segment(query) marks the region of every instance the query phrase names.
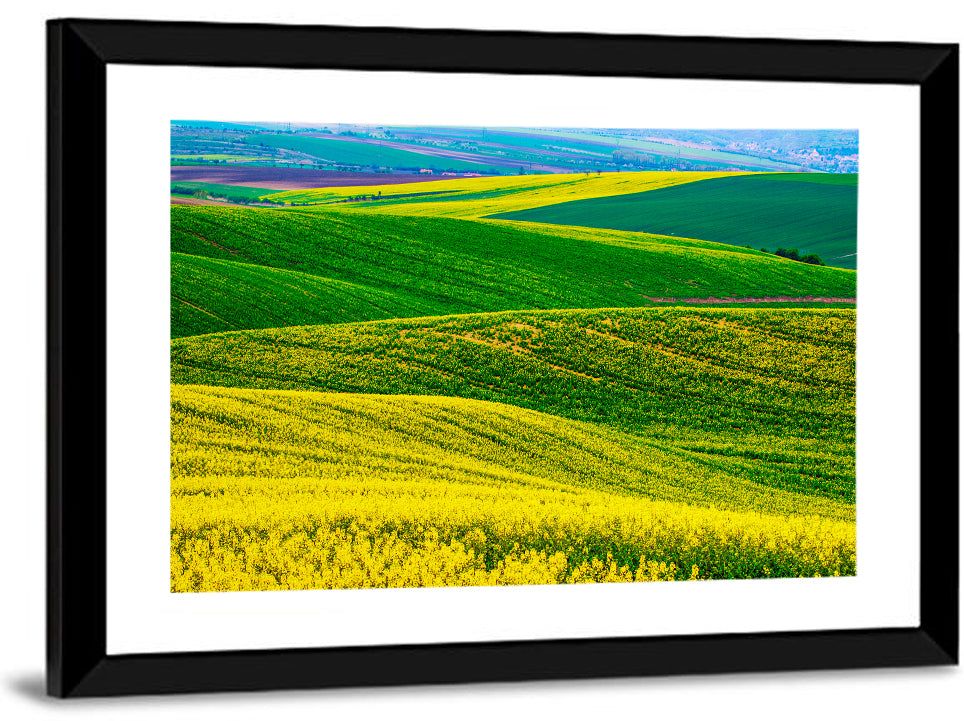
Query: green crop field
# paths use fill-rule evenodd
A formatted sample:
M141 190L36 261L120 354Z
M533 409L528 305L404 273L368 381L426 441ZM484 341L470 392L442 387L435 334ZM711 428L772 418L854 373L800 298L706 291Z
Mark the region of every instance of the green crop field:
M687 191L716 183L751 181L793 189L851 190L847 180L716 173L614 173L465 179L379 188L328 188L267 194L275 202L310 203L302 208L171 206L171 590L176 592L367 587L648 581L854 575L855 566L855 270L810 265L710 239L485 216Z
M256 201L263 196L269 195L278 192L272 189L191 181L171 183L171 195L189 196L201 191L213 196L247 202Z
M179 383L347 392L458 396L508 403L569 418L602 423L630 432L654 432L668 428L695 428L715 432L761 433L845 442L853 442L854 310L726 310L690 308L522 312L478 314L226 333L176 340L172 345L172 378Z
M314 300L315 318L372 320L382 318L530 308L579 308L651 305L656 298L761 297L855 297L856 277L852 272L803 264L741 248L621 232L600 233L596 238L585 230L511 223L332 211L301 212L200 206L171 206L171 251L244 264L256 287L252 274L259 265L313 276L315 285L338 281L382 295L372 301ZM225 294L237 296L238 312L258 301L240 299L247 286L234 284L238 266L206 266L206 280L197 280L198 270L188 271L183 258L171 268L178 299L232 324L218 329L282 325L268 302L261 323L248 316L244 324L232 317ZM317 322L301 314L295 322Z
M293 150L332 163L355 165L368 165L399 168L417 168L503 174L507 172L505 168L451 158L441 157L369 143L305 136L258 134L245 138L245 142L256 145Z
M825 263L842 268L856 269L857 193L857 175L765 174L713 179L636 194L572 201L561 204L493 215L498 218L637 231L702 239L757 248L798 248L802 254L817 253Z
M257 265L176 253L171 253L171 338L230 330L341 322L422 315L432 310L430 305L373 288L292 271Z

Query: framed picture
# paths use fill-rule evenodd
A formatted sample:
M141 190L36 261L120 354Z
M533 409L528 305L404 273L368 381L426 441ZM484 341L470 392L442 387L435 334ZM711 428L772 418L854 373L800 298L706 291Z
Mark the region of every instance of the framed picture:
M940 45L78 20L48 24L48 692L55 697L946 664L958 662L957 330L958 47Z

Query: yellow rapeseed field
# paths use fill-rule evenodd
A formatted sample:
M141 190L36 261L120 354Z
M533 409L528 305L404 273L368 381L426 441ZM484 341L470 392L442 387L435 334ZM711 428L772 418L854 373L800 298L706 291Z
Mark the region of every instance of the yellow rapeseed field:
M725 510L691 495L686 502L673 500L682 468L635 436L498 403L457 398L253 390L174 385L172 389L171 591L203 591L596 582L785 576L851 575L855 570L855 525L828 499L812 504L808 495L758 488L743 500L743 510ZM788 515L759 509L792 509Z
M747 174L743 172L691 172L653 171L638 173L584 173L526 176L506 176L445 180L381 186L338 187L287 191L264 196L267 200L304 205L330 203L351 198L382 198L383 210L394 215L416 215L438 217L479 218L487 215L528 209L570 201L635 193L711 178ZM394 203L390 196L411 196L419 202ZM377 204L368 208L379 210Z

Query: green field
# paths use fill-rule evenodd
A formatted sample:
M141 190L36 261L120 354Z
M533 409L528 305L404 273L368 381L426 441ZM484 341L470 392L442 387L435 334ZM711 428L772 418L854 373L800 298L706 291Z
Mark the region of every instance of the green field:
M293 191L313 207L278 208L171 205L171 590L177 592L827 576L855 574L855 270L810 265L707 239L480 216L490 213L638 197L769 176L665 173L450 180L422 195L331 205L357 188ZM784 188L849 188L819 175L821 181L767 180ZM810 298L852 299L842 307L817 306ZM731 306L696 305L725 298Z
M307 136L258 134L245 138L246 143L296 151L330 163L349 165L367 165L398 168L425 168L429 169L502 174L507 172L506 168L449 158L439 157L417 152L385 147L376 144Z
M637 194L573 201L557 205L492 215L496 218L637 231L701 239L756 248L798 248L802 254L817 253L826 264L844 268L856 269L857 211L857 175L799 174L761 174L712 179Z
M172 286L172 332L174 336L233 329L518 309L634 307L654 304L654 298L763 297L855 297L856 279L854 273L803 264L749 250L710 243L617 232L588 236L586 230L513 223L403 216L333 210L305 212L202 206L171 206ZM294 271L293 275L280 276L277 271ZM218 265L202 259L229 261Z
M226 198L246 202L256 201L263 196L269 195L278 192L274 189L191 181L185 182L171 182L171 195L190 196L200 191L212 196Z
M424 315L431 307L414 299L401 298L389 292L338 280L264 266L172 252L171 257L171 338L229 330L343 322Z
M718 310L691 308L524 312L476 314L227 333L180 339L172 343L172 378L179 383L325 391L453 396L513 404L577 420L594 421L630 432L662 433L669 428L695 428L715 432L759 433L853 443L854 310Z

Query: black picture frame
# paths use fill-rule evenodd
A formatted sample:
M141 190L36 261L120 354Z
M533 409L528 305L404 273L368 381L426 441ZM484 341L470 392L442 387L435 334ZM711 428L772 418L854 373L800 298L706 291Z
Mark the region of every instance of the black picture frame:
M548 679L953 664L958 660L958 207L959 49L957 45L637 36L58 19L48 22L48 430L47 691L57 697ZM921 90L921 449L920 626L912 628L361 647L114 655L106 654L106 308L106 113L108 64L227 66L796 81L914 85Z

